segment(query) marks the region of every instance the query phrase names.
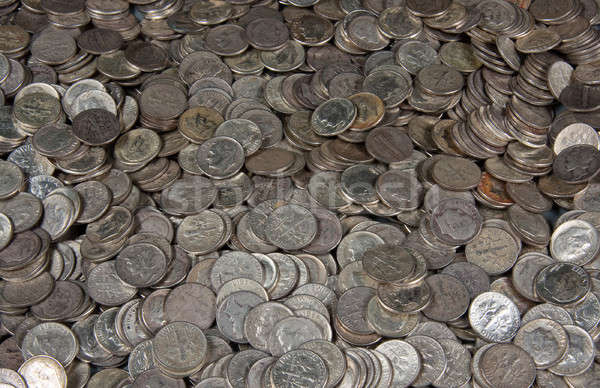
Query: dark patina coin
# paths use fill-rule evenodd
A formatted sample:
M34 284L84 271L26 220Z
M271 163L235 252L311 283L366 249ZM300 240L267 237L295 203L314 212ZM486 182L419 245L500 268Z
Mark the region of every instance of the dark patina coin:
M553 171L557 178L561 179L566 182L572 184L583 183L589 180L597 174L600 170L600 151L594 146L583 144L578 145L574 145L565 149L560 152L554 161L553 167Z
M107 144L115 140L120 133L120 125L116 116L110 112L103 109L90 109L82 112L73 118L73 125L72 130L74 135L82 142L89 145L96 146Z

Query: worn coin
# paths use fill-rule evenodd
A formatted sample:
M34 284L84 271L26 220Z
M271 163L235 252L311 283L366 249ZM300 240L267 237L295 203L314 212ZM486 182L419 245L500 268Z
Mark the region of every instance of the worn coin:
M202 144L197 152L198 167L204 173L210 177L218 179L223 179L228 178L236 174L242 168L244 161L244 150L241 144L233 138L227 137L213 137Z
M466 312L469 306L470 297L467 289L464 284L454 277L449 275L437 274L429 277L425 279L431 290L431 301L427 307L423 310L423 314L432 319L440 321L448 321L456 319Z
M561 325L554 321L549 319L542 318L529 321L520 328L515 337L513 342L525 350L532 356L537 368L545 368L550 367L560 361L565 354L569 345L567 333ZM544 344L541 349L538 344Z
M535 282L535 290L537 295L545 301L554 303L560 305L564 305L574 303L582 299L587 293L591 287L589 274L583 268L570 263L554 263L544 268L537 274Z
M536 375L535 365L532 357L518 346L510 344L498 344L489 348L482 356L480 362L480 367L482 376L485 382L493 386L504 387L527 387L531 385ZM509 369L513 373L506 373ZM504 367L499 368L500 364Z
M548 369L553 373L563 376L577 375L588 369L593 361L594 347L591 338L587 332L578 326L570 325L564 325L563 328L567 332L569 345L568 346L567 352L559 363Z
M411 345L405 341L397 340L389 340L378 345L375 349L379 352L388 357L392 364L394 373L393 376L392 385L396 387L408 387L416 380L419 375L421 368L421 360L418 351Z

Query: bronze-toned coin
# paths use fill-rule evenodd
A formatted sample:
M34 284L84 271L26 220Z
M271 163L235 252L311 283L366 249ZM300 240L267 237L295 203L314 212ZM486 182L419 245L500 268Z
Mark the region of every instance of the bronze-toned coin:
M215 110L211 108L201 106L189 109L179 116L179 124L178 129L186 139L194 143L200 144L212 137L216 129L224 120L222 116Z
M11 54L19 51L27 47L30 41L30 37L28 33L21 27L17 25L4 25L1 27L2 35L9 38L3 40L0 46L0 51L4 54Z
M362 92L349 96L348 99L357 107L357 115L350 129L357 131L362 131L370 129L374 127L383 119L384 115L385 107L382 100L374 94L366 92Z

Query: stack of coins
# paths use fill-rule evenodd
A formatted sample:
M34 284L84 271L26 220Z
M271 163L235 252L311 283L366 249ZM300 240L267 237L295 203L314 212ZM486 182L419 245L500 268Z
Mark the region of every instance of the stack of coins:
M78 1L70 3L67 3L59 1L48 0L39 3L41 11L45 12L49 23L58 27L67 29L76 28L84 26L90 22L90 17L86 11L86 5L84 1ZM26 8L31 11L32 7Z
M95 0L97 1L85 1L86 13L97 28L103 28L118 32L124 40L130 41L134 39L139 35L141 28L137 20L130 11L129 3L121 0L108 2Z

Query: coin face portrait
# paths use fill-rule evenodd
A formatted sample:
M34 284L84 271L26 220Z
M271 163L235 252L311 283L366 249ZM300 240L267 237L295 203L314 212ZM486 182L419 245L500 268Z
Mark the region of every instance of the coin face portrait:
M230 156L227 156L232 154L233 146L228 146L226 145L217 150L213 148L208 151L208 160L209 166L213 167L213 168L224 164L228 164L227 161L230 160Z

